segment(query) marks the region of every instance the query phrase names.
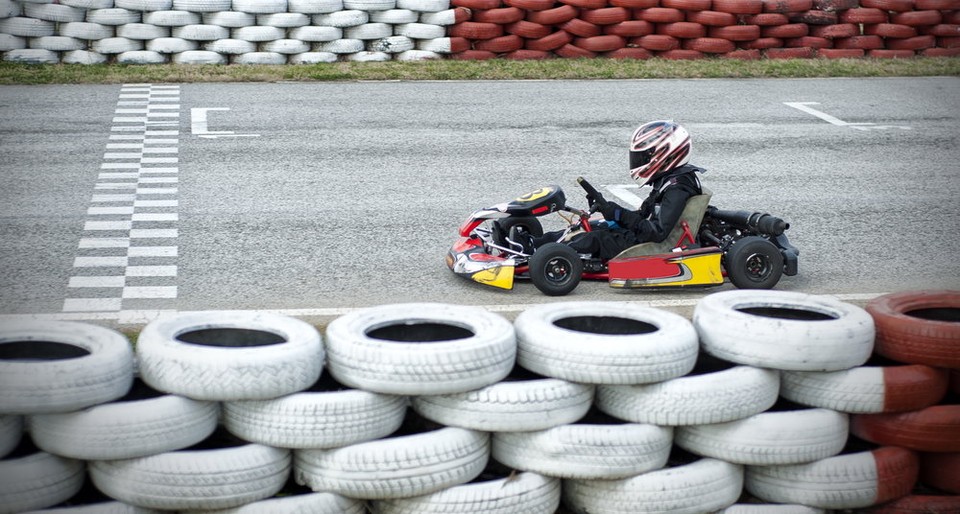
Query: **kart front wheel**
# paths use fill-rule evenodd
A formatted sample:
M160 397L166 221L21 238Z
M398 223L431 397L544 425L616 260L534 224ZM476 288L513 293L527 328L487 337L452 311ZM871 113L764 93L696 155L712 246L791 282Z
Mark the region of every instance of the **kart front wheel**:
M565 244L557 243L547 243L536 250L529 260L529 271L530 277L535 286L543 293L549 296L562 296L571 292L580 282L583 271L583 264L577 252Z
M736 241L725 255L724 266L732 284L741 289L771 289L777 284L783 273L784 265L783 257L776 245L764 238L757 236L748 236Z

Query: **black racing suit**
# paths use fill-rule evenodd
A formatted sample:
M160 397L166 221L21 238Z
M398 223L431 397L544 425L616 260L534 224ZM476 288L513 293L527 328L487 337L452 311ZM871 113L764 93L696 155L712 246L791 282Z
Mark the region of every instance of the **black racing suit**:
M699 179L695 174L706 170L689 164L678 167L651 182L652 190L637 211L628 210L614 202L607 202L601 211L607 223L592 223L593 230L575 235L567 244L579 253L592 255L608 261L624 250L639 243L663 241L678 222L688 199L693 195L703 194ZM562 235L562 231L556 231L534 239L534 245L539 246L548 242L555 242Z

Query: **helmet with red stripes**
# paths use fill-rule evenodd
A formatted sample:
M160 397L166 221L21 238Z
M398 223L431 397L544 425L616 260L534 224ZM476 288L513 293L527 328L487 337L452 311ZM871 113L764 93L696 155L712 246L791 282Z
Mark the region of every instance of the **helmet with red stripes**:
M660 120L646 123L635 130L631 140L629 156L631 177L643 186L664 173L687 163L691 149L691 145L689 133L677 123L669 120Z

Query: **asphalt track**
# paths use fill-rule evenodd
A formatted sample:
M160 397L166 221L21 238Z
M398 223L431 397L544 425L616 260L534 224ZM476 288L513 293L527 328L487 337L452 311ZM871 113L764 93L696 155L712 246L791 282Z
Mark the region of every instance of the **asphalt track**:
M586 205L573 179L580 174L626 201L640 192L628 186L625 144L634 126L651 119L672 118L684 124L694 136L693 162L710 170L703 178L719 208L766 211L790 221L789 238L801 251L799 276L783 278L777 289L834 295L860 302L886 292L913 289L960 289L960 242L955 234L960 218L960 131L960 78L923 78L766 80L693 80L180 84L177 148L175 293L144 308L126 300L121 311L64 313L66 298L75 293L76 259L118 108L119 85L7 86L0 88L0 143L3 153L0 200L0 323L14 314L140 323L165 310L268 309L305 317L331 317L354 308L397 302L430 301L471 304L511 313L529 304L562 300L638 301L658 306L692 306L703 295L728 288L657 291L617 291L602 283L584 283L567 298L545 298L530 283L519 283L511 292L492 289L454 277L443 262L458 226L472 210L505 201L546 184L561 184L572 205ZM90 296L111 293L92 287Z

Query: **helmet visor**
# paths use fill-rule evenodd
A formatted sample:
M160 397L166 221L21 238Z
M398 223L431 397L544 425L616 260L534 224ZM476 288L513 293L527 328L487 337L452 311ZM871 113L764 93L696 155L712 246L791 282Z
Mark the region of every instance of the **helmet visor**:
M654 147L646 150L632 151L630 153L630 169L633 170L646 165L650 163L655 151Z

